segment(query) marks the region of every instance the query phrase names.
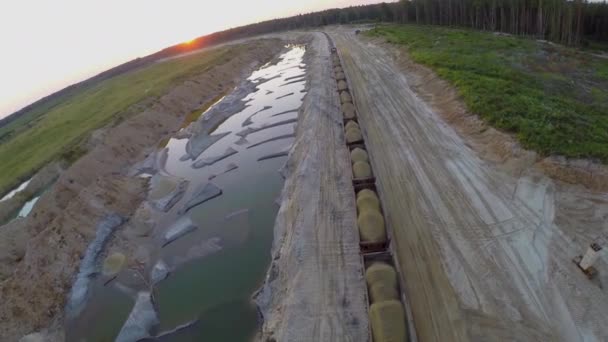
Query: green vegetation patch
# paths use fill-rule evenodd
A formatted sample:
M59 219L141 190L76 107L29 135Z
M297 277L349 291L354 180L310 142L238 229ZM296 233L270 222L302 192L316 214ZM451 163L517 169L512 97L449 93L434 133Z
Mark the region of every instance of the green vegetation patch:
M589 157L608 162L608 60L596 57L581 51L535 40L462 29L445 28L433 26L391 25L382 26L368 32L367 35L385 37L390 43L406 45L413 61L430 67L441 77L456 87L469 109L497 128L514 133L524 147L538 151L544 155L557 154L569 157Z
M34 108L28 113L11 124L3 132L10 135L0 141L0 195L17 184L19 180L30 175L50 161L60 158L73 162L86 152L79 144L84 141L90 132L111 122L123 120L132 114L141 111L150 101L164 94L173 86L193 76L204 72L215 65L226 62L236 55L243 46L233 46L189 55L179 58L161 62L102 81L92 86L81 89L55 101L43 108Z

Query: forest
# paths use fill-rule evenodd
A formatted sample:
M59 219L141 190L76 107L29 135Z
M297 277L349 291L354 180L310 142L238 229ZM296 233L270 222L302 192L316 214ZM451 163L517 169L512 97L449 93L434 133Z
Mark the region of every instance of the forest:
M227 30L198 38L194 45L199 47L214 43L253 35L286 30L319 27L324 25L375 22L381 21L388 22L466 27L481 30L496 31L548 40L567 45L579 46L588 45L592 42L608 42L608 3L582 0L403 0L396 2L334 9L268 21ZM163 54L173 54L184 47L175 46L159 52Z
M197 38L188 45L178 44L148 56L130 61L100 74L90 79L71 86L38 101L5 118L0 120L0 127L5 126L41 106L54 106L58 100L74 91L86 88L98 81L146 66L158 60L235 39L244 38L256 35L289 30L314 28L326 25L383 22L453 26L500 32L548 40L565 45L578 46L608 46L608 3L582 0L402 0L397 2L385 3L328 10L261 22L214 33ZM0 131L0 142L9 135Z
M405 23L428 24L468 27L483 30L496 31L545 39L569 45L577 45L586 43L586 39L599 40L608 40L608 7L606 2L589 2L582 0L429 0L412 0L390 5L388 9L382 6L384 16L380 19Z

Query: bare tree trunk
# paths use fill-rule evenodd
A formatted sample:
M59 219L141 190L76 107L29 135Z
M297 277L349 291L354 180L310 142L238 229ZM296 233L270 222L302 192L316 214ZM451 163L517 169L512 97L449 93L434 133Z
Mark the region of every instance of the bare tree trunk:
M575 37L574 42L575 45L579 45L581 42L581 38L582 18L582 4L583 0L577 0L577 10L576 29L576 33Z
M538 5L538 14L537 25L538 23L537 31L537 35L544 38L543 22L543 18L542 1L544 0L539 0Z

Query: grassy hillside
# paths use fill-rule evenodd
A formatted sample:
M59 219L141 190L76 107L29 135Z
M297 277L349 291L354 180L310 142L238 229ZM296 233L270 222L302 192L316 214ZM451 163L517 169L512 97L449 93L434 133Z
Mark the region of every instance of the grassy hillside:
M589 157L608 162L608 59L601 59L573 49L516 37L496 35L492 33L430 26L392 25L380 27L369 32L368 35L385 37L392 43L405 45L414 61L428 66L456 87L470 110L500 129L515 133L522 144L545 155L556 154L572 157Z
M76 159L81 151L78 145L90 132L114 120L123 119L133 112L134 105L141 104L147 99L152 99L166 93L170 87L195 74L203 72L217 63L222 63L238 53L238 46L217 49L159 63L105 80L58 99L43 107L32 108L30 112L8 125L4 130L11 130L11 136L0 144L0 195L44 165L64 154L69 159Z

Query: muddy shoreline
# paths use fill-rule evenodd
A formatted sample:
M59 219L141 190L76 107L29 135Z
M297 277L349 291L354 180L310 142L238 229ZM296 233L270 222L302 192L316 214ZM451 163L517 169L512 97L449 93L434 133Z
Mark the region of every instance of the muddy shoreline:
M112 128L93 149L60 175L54 186L45 193L29 217L23 220L23 235L17 248L25 253L7 273L11 275L0 283L0 298L4 299L0 310L0 335L3 340L17 341L23 336L41 330L46 341L64 340L62 322L66 296L72 285L73 278L86 247L95 234L95 225L107 215L116 214L128 219L146 195L147 179L129 176L129 170L138 160L142 160L165 137L178 131L184 117L234 86L244 76L276 55L282 49L282 43L275 38L244 43L247 47L244 52L200 75L174 88L144 111Z

